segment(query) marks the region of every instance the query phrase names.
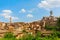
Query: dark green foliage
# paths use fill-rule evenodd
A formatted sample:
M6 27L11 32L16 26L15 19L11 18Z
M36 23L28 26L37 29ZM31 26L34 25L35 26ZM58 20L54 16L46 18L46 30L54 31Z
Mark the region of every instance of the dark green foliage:
M57 21L56 27L57 25L57 30L60 31L60 16Z
M59 17L57 21L57 25L60 29L60 18Z
M42 32L38 31L37 32L34 39L37 40L41 40L41 33Z
M22 30L23 33L29 33L25 31L27 30Z
M54 32L53 34L55 37L59 37L60 39L60 32L58 31Z
M4 38L14 38L16 37L12 34L14 33L8 32L6 34L5 32Z
M24 29L22 32L26 32Z
M25 35L21 38L18 40L33 40L34 36L30 34L27 34Z
M41 37L41 33L42 32L38 31L37 30L36 37Z
M3 39L6 40L17 40L15 36L12 34L14 33L9 32L5 33L5 34Z
M60 33L58 32L54 32L51 36L47 37L49 36L41 37L41 33L42 32L38 31L35 36L31 35L32 34L27 34L22 37L18 39L15 38L12 33L6 33L4 38L0 38L0 40L59 40L58 35L60 36ZM7 35L8 35L8 36L7 37Z
M45 28L47 30L56 30L58 28L55 26L46 25Z
M30 34L27 34L18 40L41 40L41 32L39 31L38 30L35 36L34 36Z

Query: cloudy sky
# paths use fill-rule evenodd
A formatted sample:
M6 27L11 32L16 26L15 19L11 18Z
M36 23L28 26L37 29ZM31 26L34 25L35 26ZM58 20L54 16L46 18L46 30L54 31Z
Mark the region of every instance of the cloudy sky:
M43 16L49 16L50 14L49 15L50 10L52 10L54 14L52 15L56 16L60 16L60 0L0 0L0 21L3 22L9 22L9 18L11 17L13 22L32 22L33 21L42 19Z

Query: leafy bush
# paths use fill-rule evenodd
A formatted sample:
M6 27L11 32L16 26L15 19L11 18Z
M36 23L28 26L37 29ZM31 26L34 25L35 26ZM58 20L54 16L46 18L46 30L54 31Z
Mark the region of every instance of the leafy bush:
M46 25L45 28L47 30L56 30L57 27L55 26Z
M5 32L4 38L14 38L16 37L12 34L14 33L8 32L6 34Z
M18 40L33 40L34 36L30 34L27 34L25 35L21 38Z

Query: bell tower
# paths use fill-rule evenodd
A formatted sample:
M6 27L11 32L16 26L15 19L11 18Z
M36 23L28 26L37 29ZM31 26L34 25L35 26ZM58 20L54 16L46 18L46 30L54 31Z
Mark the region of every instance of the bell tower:
M12 22L12 17L10 17L10 25Z
M51 9L50 14L50 16L53 16L53 11Z

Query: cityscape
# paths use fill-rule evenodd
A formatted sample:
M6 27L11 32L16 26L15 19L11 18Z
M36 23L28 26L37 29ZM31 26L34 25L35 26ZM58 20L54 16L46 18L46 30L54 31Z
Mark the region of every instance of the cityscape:
M39 31L43 34L42 35L46 36L44 35L49 35L53 32L48 30L48 32L45 28L46 24L52 26L56 26L56 24L58 17L53 16L53 11L50 11L50 16L46 17L44 17L40 20L27 23L23 22L16 22L12 23L12 18L10 18L10 22L9 23L1 22L0 23L0 37L4 37L4 33L8 32L12 32L17 38L21 37L25 34L21 31L25 30L27 33L34 34L32 35L36 34L37 31Z
M0 0L0 40L60 40L60 0Z

